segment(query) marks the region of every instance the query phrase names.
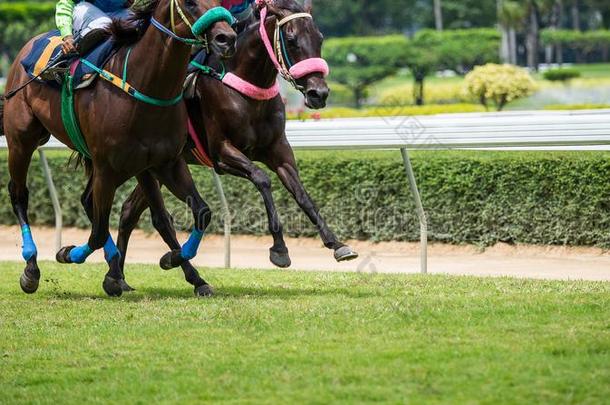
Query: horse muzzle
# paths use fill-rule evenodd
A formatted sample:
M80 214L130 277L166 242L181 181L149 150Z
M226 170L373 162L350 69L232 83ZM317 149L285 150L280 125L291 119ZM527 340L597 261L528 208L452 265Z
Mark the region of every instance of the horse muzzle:
M211 42L211 47L213 52L223 58L226 59L230 58L235 55L236 51L236 43L237 37L234 32L226 32L222 31L214 34Z
M313 109L321 109L326 107L328 96L329 98L330 90L327 85L323 82L322 84L317 85L310 87L309 85L304 93L305 97L305 103L308 108Z

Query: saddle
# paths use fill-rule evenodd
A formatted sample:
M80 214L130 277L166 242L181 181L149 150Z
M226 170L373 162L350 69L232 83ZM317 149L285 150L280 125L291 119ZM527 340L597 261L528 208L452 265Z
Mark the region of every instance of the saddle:
M34 42L31 50L21 63L27 74L38 82L47 84L56 88L60 89L65 79L64 74L56 73L52 75L45 75L43 72L50 62L56 58L62 53L61 46L63 41L58 30L54 30L43 35ZM85 55L80 57L94 65L103 67L118 50L119 48L113 40L109 38L101 42ZM65 74L72 67L72 80L74 89L80 89L85 88L91 85L100 74L86 64L79 63L75 67L72 62L68 60L65 65Z

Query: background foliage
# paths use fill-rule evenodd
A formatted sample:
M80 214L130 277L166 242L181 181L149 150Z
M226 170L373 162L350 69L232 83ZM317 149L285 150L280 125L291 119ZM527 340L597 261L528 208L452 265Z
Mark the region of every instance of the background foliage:
M554 153L432 151L413 153L413 162L423 201L428 213L432 240L453 243L472 243L487 245L500 241L540 244L556 244L610 246L610 154L600 152ZM400 157L397 152L335 152L331 153L307 152L299 155L303 180L332 226L342 238L351 238L377 240L418 240L418 226ZM254 187L244 180L223 175L227 195L235 216L233 227L235 234L267 234L263 204ZM63 205L65 225L69 226L88 227L88 222L79 203L79 195L85 185L81 170L66 169L66 153L53 153L49 158ZM53 213L47 189L38 164L34 162L30 172L30 210L32 223L53 225ZM274 180L275 195L286 233L293 236L315 236L315 231L278 182ZM194 168L193 172L200 191L214 209L213 229L219 231L222 216L208 169ZM190 216L184 206L171 197L165 200L177 223L185 227L190 223ZM6 191L0 194L0 223L16 223ZM132 183L119 189L112 221L116 227L119 207L131 190ZM0 189L6 190L8 175L4 169L0 174ZM1 154L0 167L7 167L6 154ZM146 219L140 224L150 229L150 221Z

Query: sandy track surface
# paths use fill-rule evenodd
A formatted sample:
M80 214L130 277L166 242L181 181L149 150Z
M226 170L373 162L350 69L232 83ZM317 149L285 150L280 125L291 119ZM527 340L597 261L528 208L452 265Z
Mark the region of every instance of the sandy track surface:
M483 251L473 246L457 246L432 243L429 247L429 272L442 274L488 276L504 276L546 279L602 280L610 282L610 253L594 248L554 247L496 245ZM292 269L299 270L334 271L358 271L368 273L417 273L419 269L419 245L415 243L392 242L378 243L351 241L350 245L360 254L360 259L346 263L336 263L330 251L324 248L319 240L304 238L294 239L286 238L292 261ZM270 237L232 236L232 266L236 268L268 269L273 267L268 258L268 249L272 243ZM129 263L148 263L155 265L168 248L157 235L136 230L132 238L127 259ZM224 267L224 240L222 236L207 236L194 263L202 267ZM21 241L19 227L0 226L0 261L22 260L20 254ZM38 247L40 260L54 260L54 229L35 227L32 232ZM88 231L67 228L63 234L63 245L82 244L88 238ZM92 262L103 262L103 253L97 252L90 258ZM179 240L186 240L187 234L179 234Z

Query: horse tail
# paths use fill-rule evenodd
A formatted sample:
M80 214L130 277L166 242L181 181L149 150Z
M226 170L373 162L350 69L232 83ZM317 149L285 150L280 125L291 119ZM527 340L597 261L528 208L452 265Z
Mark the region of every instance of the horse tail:
M71 155L68 161L68 166L76 169L81 166L85 169L86 177L90 177L93 171L93 165L91 160L78 152L74 151Z

